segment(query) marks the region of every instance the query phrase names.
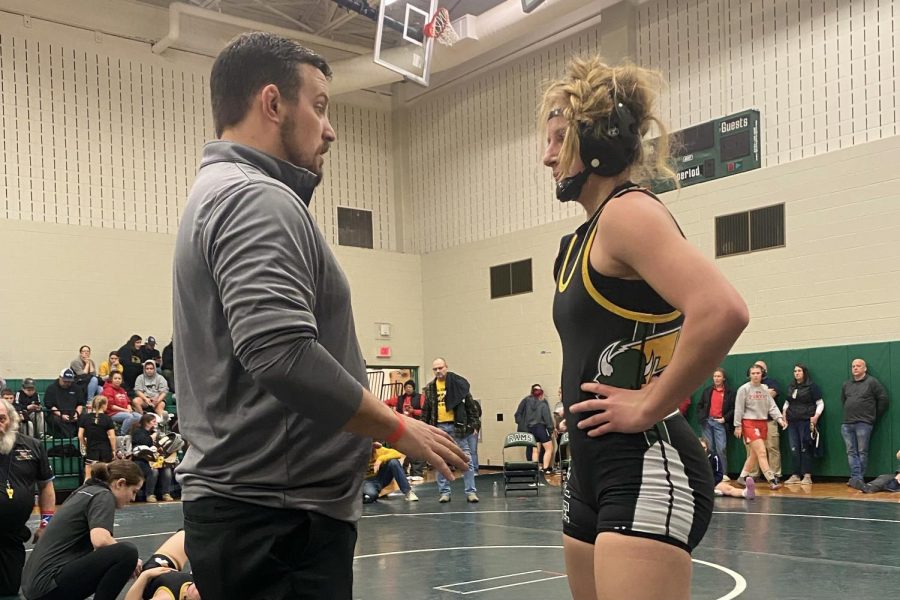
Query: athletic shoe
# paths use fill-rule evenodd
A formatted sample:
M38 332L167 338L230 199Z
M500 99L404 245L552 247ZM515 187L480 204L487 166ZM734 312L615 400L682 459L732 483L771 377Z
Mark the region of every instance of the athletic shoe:
M864 491L866 484L862 479L852 479L849 485L853 488L860 491Z
M800 484L809 485L813 483L812 479L810 475L805 475L802 480Z
M471 493L467 493L467 502L472 503L478 503L479 499L475 492Z
M792 475L789 479L784 482L787 485L801 484L801 478L799 477L795 474L796 475Z
M451 500L451 496L448 494L442 494L439 499L439 503L449 503Z
M727 474L723 474L722 482L730 482L731 480L728 476Z
M174 501L174 498L169 494L165 494L162 496L162 500L165 502L170 502Z
M408 478L410 482L416 481L414 482L419 482L423 481L424 478L421 476L413 475Z
M146 502L149 503L157 503L158 501L155 495L148 495L146 498Z
M751 477L747 477L745 480L746 487L743 493L745 499L750 500L754 499L756 495L755 485L755 481Z
M406 494L405 499L408 502L415 502L419 500L418 496L411 490Z
M775 477L770 481L769 486L771 490L776 490L781 489L782 485L779 480L778 477Z

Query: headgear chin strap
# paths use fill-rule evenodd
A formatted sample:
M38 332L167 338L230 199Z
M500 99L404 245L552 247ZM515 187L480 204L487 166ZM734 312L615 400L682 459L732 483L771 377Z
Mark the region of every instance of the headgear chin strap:
M640 143L640 135L636 121L628 108L621 102L617 102L608 119L601 123L601 135L595 135L593 127L587 123L579 123L579 134L580 157L585 168L578 174L563 179L556 184L556 195L558 199L563 202L577 200L584 185L591 173L606 177L618 175L632 163L638 151ZM550 119L561 114L560 108L550 112Z
M566 202L576 200L580 195L582 187L587 180L590 174L589 169L585 169L573 176L564 178L557 183L556 188L556 196L559 201Z

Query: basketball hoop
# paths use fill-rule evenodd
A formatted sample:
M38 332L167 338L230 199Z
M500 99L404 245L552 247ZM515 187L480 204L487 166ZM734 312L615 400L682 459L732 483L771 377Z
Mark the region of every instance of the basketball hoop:
M423 27L423 32L426 37L436 39L444 45L451 46L459 40L459 36L452 26L450 20L450 16L448 10L444 8L439 8L434 15L432 19Z

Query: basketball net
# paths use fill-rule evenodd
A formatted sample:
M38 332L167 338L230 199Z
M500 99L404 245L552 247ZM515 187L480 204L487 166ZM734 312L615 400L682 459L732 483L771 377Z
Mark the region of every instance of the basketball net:
M459 36L452 26L450 20L450 16L448 10L444 8L439 8L431 20L424 26L423 31L424 35L430 38L434 39L447 46L451 46L459 40Z

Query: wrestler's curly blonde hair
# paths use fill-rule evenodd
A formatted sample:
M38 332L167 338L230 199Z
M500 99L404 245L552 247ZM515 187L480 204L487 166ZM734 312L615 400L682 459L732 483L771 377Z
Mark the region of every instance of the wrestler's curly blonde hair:
M653 111L664 82L660 73L633 65L611 66L602 62L599 56L574 58L569 64L565 76L549 84L544 93L539 112L540 128L544 129L551 111L559 109L568 123L558 160L561 172L569 172L575 159L580 153L578 128L583 122L593 126L595 135L601 135L601 123L610 116L615 102L622 102L634 116L643 140L628 171L629 178L640 184L669 179L677 185L677 180L670 164L671 142L668 130ZM652 142L643 138L651 131L653 125L657 136Z

